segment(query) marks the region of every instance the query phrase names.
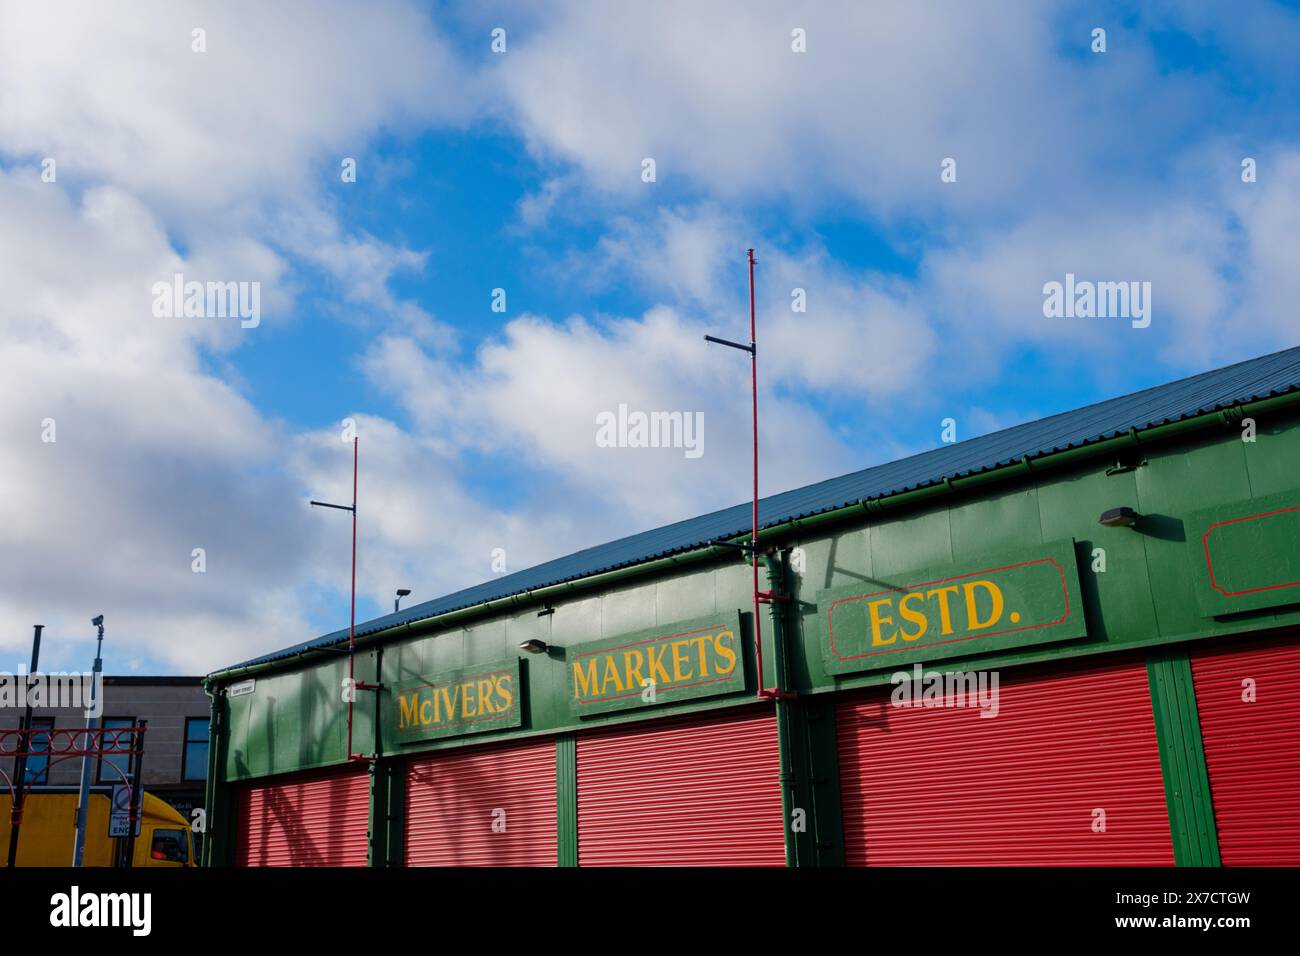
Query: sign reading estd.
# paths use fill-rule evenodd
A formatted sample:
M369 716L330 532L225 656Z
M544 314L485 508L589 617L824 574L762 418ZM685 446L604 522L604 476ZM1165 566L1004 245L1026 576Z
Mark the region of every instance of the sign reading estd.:
M443 672L399 686L392 697L392 723L402 743L519 726L522 718L519 696L520 662L515 658L488 664L480 664Z
M655 705L743 690L745 686L738 610L715 616L676 623L569 649L567 659L570 712L579 716Z
M822 629L823 658L829 674L888 668L947 657L985 653L1024 645L1072 639L1087 635L1073 542L1064 541L991 558L973 566L954 566L903 573L875 583L820 591L817 600Z

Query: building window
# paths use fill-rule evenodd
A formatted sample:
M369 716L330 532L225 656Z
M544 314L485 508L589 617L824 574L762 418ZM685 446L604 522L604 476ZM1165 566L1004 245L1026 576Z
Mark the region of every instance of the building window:
M54 727L54 717L33 717L30 726L34 732L30 737L30 754L26 760L25 779L29 784L44 785L49 783L49 762L50 732ZM44 755L37 756L38 752Z
M98 764L96 782L102 784L130 782L133 763L131 755L127 753L101 755ZM133 750L134 741L133 735L127 734L116 735L110 731L134 728L136 720L132 717L106 717L102 722L103 731L100 735L100 746L105 749Z
M189 781L207 780L208 766L210 717L186 718L185 739L183 755L182 779Z

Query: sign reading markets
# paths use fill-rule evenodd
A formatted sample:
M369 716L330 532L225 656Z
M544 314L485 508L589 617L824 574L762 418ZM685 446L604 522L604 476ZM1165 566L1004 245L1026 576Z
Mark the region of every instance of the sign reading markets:
M570 712L580 716L668 703L744 690L745 680L740 653L739 611L733 611L713 617L678 623L582 645L569 651L567 659Z
M391 723L403 743L520 726L522 718L519 696L520 662L515 658L488 664L474 665L444 672L399 686L392 697Z
M949 566L894 575L890 579L820 591L817 596L818 616L822 623L822 650L827 672L832 674L897 667L919 661L992 652L1025 645L1073 639L1087 635L1073 542L1064 541L1005 554L970 565Z

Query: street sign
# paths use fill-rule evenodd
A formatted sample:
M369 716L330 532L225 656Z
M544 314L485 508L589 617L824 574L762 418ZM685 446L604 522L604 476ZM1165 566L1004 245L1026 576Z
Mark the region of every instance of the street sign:
M131 796L129 787L124 784L117 784L113 787L108 828L108 837L113 838L127 837L130 833ZM134 836L140 836L140 820L136 819Z

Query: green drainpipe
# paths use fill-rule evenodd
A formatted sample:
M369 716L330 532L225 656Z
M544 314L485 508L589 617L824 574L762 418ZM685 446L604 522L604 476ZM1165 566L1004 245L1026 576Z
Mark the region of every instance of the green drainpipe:
M793 827L793 813L799 808L795 748L797 741L793 726L792 711L799 703L789 695L787 673L786 645L784 629L785 619L782 606L786 603L778 598L788 595L783 560L770 551L763 555L769 591L773 598L768 604L772 636L772 651L773 685L777 691L775 702L775 718L777 723L779 766L786 865L790 867L801 865L800 840ZM808 808L804 807L804 824L806 833Z
M1244 418L1288 409L1300 403L1299 390L1139 431L1134 428L1124 435L1032 459L1026 456L1017 462L968 476L951 479L879 499L864 499L812 516L794 519L760 530L759 541L771 543L785 537L886 510L911 506L994 484L1127 451L1214 427L1233 428ZM573 594L607 587L621 582L724 557L734 559L734 548L705 546L687 552L500 598L418 621L410 621L356 639L357 646L440 629L462 621L522 607L550 602ZM206 679L224 681L271 670L334 653L347 642L341 639L339 644L305 650L291 657L212 673ZM747 531L734 540L747 542L751 535Z
M210 701L210 716L208 773L205 785L205 801L204 824L200 862L204 867L229 865L230 828L226 819L230 801L230 788L223 780L224 763L226 751L228 711L223 705L223 693L205 680L203 688Z

